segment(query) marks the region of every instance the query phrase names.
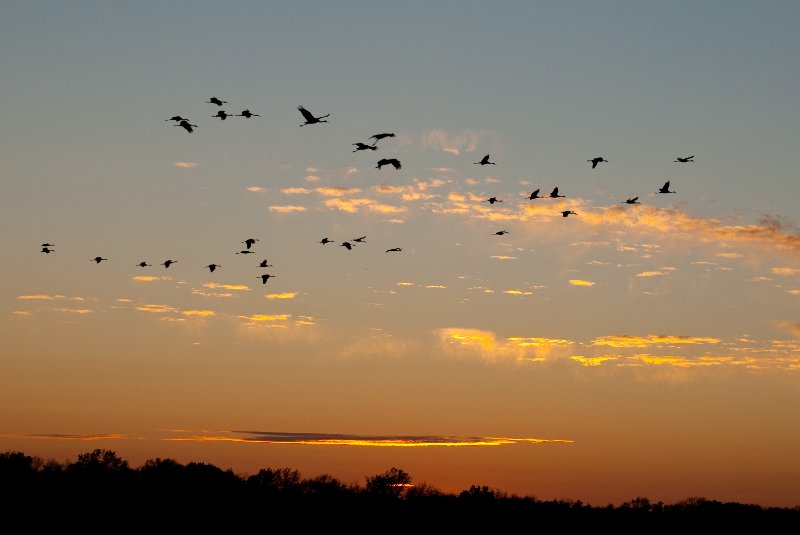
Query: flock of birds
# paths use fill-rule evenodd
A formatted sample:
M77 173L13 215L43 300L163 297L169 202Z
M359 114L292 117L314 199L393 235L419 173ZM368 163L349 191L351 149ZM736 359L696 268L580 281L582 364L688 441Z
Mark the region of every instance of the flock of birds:
M379 149L378 142L387 138L395 137L395 133L379 133L369 137L370 143L358 142L352 144L355 148L353 152L366 150L375 151ZM330 114L315 116L301 105L297 107L304 120L300 127L326 122ZM210 117L225 120L229 117L243 117L247 119L260 116L245 108L241 113L233 115L221 110ZM165 120L175 122L175 126L184 128L189 134L198 126L191 123L190 119L177 115ZM540 196L541 189L537 189L528 195L528 200L564 198L566 196L559 193L559 188L555 187L548 196ZM384 166L390 165L397 170L401 169L401 162L395 158L381 158L375 167L379 170ZM260 240L257 238L249 238L241 242L245 244L245 248L236 253L241 255L256 254L252 247ZM349 251L359 244L366 243L366 235L338 244ZM55 252L55 245L48 242L41 244L41 252L47 254ZM600 163L609 163L604 157L599 156L588 160L594 170ZM476 165L498 165L490 160L490 154L486 154L479 162L472 162ZM206 103L221 107L228 102L212 96ZM675 158L674 163L693 163L695 155ZM677 193L670 190L670 180L655 192L661 194ZM258 276L264 284L277 275L265 273ZM223 265L215 263L204 266L211 274ZM637 196L626 199L622 204L641 204ZM493 196L483 201L493 205L504 201ZM179 261L168 259L160 264L166 269ZM578 214L572 210L565 210L560 212L563 218ZM109 260L101 256L97 256L89 260L98 264ZM264 259L257 266L264 269L274 267ZM147 261L142 261L134 265L141 268L152 267ZM386 253L403 251L401 247L386 248ZM323 245L335 242L326 237L317 242ZM494 232L494 235L502 236L509 233L508 229Z

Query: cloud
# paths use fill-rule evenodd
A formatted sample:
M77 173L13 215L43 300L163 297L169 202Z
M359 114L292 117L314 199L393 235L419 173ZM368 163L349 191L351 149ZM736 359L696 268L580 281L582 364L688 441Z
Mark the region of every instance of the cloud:
M792 276L800 274L800 269L796 268L782 267L774 267L770 269L770 272L776 275L783 276Z
M207 317L216 315L216 311L206 310L185 310L180 313L187 316L192 316Z
M178 311L176 308L168 305L154 304L146 304L146 305L134 307L138 310L143 312L158 313L160 314L165 313L170 313Z
M68 313L80 315L85 315L94 313L94 311L90 309L84 309L62 308L51 308L50 310L58 312Z
M470 153L475 151L478 146L487 142L496 145L497 137L494 132L486 131L479 131L467 129L456 133L451 134L442 129L434 129L422 135L422 143L425 148L434 150L438 150L455 155L459 155L463 152Z
M533 295L533 292L524 290L512 289L510 290L505 290L504 289L503 294L513 295L526 296Z
M724 258L733 259L742 258L744 255L740 253L730 252L721 252L716 254L717 257Z
M357 213L361 207L368 206L375 203L375 200L364 198L344 198L338 197L336 198L327 199L324 204L329 208L333 208L350 213Z
M368 204L368 209L371 211L381 213L402 213L408 210L405 206L396 206L378 203Z
M194 168L199 166L200 164L196 162L184 161L180 161L174 163L175 166L181 168Z
M576 356L571 356L570 359L575 361L579 363L584 366L589 367L599 366L605 363L617 361L622 358L620 355L604 355L592 357Z
M272 293L264 295L268 299L278 299L282 300L287 299L293 299L297 297L297 292L283 292L281 293Z
M636 277L653 277L662 276L666 274L660 271L646 271L636 274Z
M269 207L269 210L273 212L285 214L288 213L303 212L308 211L306 207L294 205L275 205Z
M568 284L575 286L593 286L597 283L593 282L579 279L570 279Z
M391 219L384 219L383 221L387 223L396 224L401 224L405 223L405 221L401 219L393 218Z
M414 185L404 186L384 184L380 184L372 187L372 190L379 194L390 195L400 195L403 200L409 202L419 200L426 200L436 198L437 194L424 193L424 188L415 187ZM418 186L423 183L418 183L417 186Z
M223 284L210 282L208 283L203 283L202 286L206 288L213 289L221 289L237 291L249 291L252 289L246 285L240 284Z
M320 181L320 177L315 175L309 175L305 177L305 181L313 183L318 182Z
M776 323L778 327L791 333L796 336L800 337L800 322L784 321Z
M497 255L493 255L489 258L497 259L502 261L507 260L515 260L518 258L514 256Z
M79 296L69 297L60 294L54 295L36 294L34 295L21 295L16 297L17 299L24 300L63 300L76 301L80 302L88 300L88 298L80 297Z
M282 194L289 195L301 195L310 194L312 190L306 188L298 187L293 187L289 188L285 188L280 190Z
M285 445L350 446L373 447L409 447L508 446L524 444L557 443L575 443L570 439L524 438L480 436L412 435L364 435L329 433L250 431L230 430L214 434L201 432L186 436L167 438L163 440L180 441L217 442L215 441L272 445L276 444Z
M245 319L252 322L263 322L286 321L291 318L291 314L274 314L270 315L262 314L255 314L250 316L239 316L239 318Z
M29 317L33 315L31 312L27 311L22 311L16 310L18 311L12 311L11 313L16 316L21 317Z
M433 284L429 285L426 285L425 288L434 289L446 289L447 287L446 285L438 284Z
M440 342L447 347L453 347L459 349L468 349L474 351L487 360L493 360L496 358L497 342L495 332L469 328L440 328L434 331Z
M4 434L0 436L33 439L75 440L80 441L116 440L128 439L128 434L80 434L58 433L43 433L41 434Z
M258 186L251 186L246 188L248 192L249 191L255 193L261 193L266 191L266 189L262 187Z
M414 286L415 283L411 282L398 282L397 285L400 286Z
M130 303L134 302L130 299L128 298L119 298L115 299L116 302L125 303Z
M800 295L800 289L794 289L792 290L787 290L787 294L788 293L792 295Z
M319 187L313 190L320 194L327 197L342 197L342 196L360 193L362 191L360 188L352 187L330 186L326 187Z
M161 277L155 276L149 276L139 275L141 276L136 276L132 277L132 280L143 282L151 282L161 280Z
M663 335L648 335L643 337L628 335L612 335L593 339L590 345L597 346L607 346L619 348L644 347L655 345L685 345L708 344L716 344L722 341L716 338L706 337L675 336Z

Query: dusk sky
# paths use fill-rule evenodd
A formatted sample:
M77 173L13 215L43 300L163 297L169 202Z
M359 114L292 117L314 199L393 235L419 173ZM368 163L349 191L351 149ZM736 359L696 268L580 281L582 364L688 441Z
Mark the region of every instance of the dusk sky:
M797 171L800 116L800 4L796 2L169 2L4 2L0 28L3 104L0 125L0 276L0 448L63 461L95 448L112 449L136 466L154 457L207 462L242 473L287 466L309 477L325 473L353 483L393 466L450 493L479 483L520 495L616 504L640 495L667 502L694 496L782 506L800 505L800 178ZM395 133L370 150L352 151L378 133ZM329 122L304 126L299 105ZM167 119L177 114L198 127L190 134ZM260 117L212 118L221 109L234 116L247 109ZM397 158L403 166L375 168L380 158ZM546 198L556 186L563 198L528 199L535 189ZM248 238L257 238L249 254L239 254ZM340 244L365 235L350 251ZM496 165L475 165L487 153Z

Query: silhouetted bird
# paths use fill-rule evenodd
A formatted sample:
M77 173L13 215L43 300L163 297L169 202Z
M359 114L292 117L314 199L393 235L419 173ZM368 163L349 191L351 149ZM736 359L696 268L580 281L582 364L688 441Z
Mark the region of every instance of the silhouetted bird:
M378 149L378 147L374 145L370 145L359 142L357 143L353 143L353 145L357 147L356 148L353 152L355 152L363 150L370 150L374 151Z
M346 248L347 250L351 250L353 247L354 246L350 243L346 241L340 244L340 246L342 246Z
M529 199L529 200L533 200L541 198L539 195L540 189L537 189L530 194Z
M328 239L329 238L325 237L319 243L324 245L325 244L329 243L333 243L333 241Z
M489 160L490 155L488 154L483 157L481 161L477 162L474 162L474 164L485 165L489 164L494 165L497 163L491 162Z
M500 230L502 231L495 232L494 235L504 235L510 232L506 230Z
M303 116L306 122L300 125L301 126L318 123L323 123L321 122L327 123L328 121L321 120L330 116L330 114L324 115L319 117L315 117L307 110L302 106L298 106L298 109Z
M242 250L242 251L235 253L238 254L255 254L255 252L250 250Z
M631 204L640 204L642 203L638 202L639 197L638 196L633 198L628 198L627 200L622 202L622 203Z
M235 116L240 116L250 119L248 118L255 117L260 117L260 115L258 114L254 114L249 111L249 109L247 109L240 112L242 113Z
M242 242L240 242L246 244L247 249L250 249L253 244L258 241L261 241L258 239L249 238Z
M271 267L275 267L272 265L268 264L267 260L265 259L259 263L259 267L264 268Z
M684 158L680 157L676 157L676 161L675 159L674 162L687 163L692 163L694 162L693 157L694 159L694 155Z
M389 137L395 137L395 133L380 133L382 134L377 134L369 137L371 138L368 139L374 139L376 143L382 139Z
M549 198L563 198L566 196L560 195L559 194L559 188L557 187L555 187L549 196Z
M262 279L262 284L266 284L269 279L270 278L275 277L275 275L267 274L263 274L258 277Z
M391 252L398 252L402 251L402 248L398 247L396 247L394 248L388 249L385 251L386 253Z
M676 193L676 191L669 191L670 181L667 181L656 193L662 194L671 193Z
M227 101L223 101L217 98L212 96L208 102L207 100L207 103L211 103L220 106L227 103Z
M390 159L382 159L377 162L376 168L381 169L385 165L392 165L394 168L399 170L401 168L401 164L399 160L394 158Z
M224 120L231 115L227 114L224 110L219 110L216 115L215 115L211 117L216 117L222 119L220 120Z
M181 120L179 124L172 126L178 126L184 128L188 133L192 133L194 128L198 127L197 126L189 123L188 120Z
M561 211L562 217L567 217L570 215L577 215L577 213L573 211Z
M98 264L102 262L103 261L108 261L108 259L97 256L97 257L94 258L90 260L96 262Z
M592 168L594 169L599 163L604 162L608 162L608 160L606 160L602 157L596 157L587 161L592 163Z
M365 243L366 236L361 236L363 237L356 238L352 240L353 242L364 243Z
M209 272L214 272L217 267L222 267L221 265L213 264L212 262L212 264L205 266L211 271Z
M174 116L169 119L164 120L167 121L176 121L174 122L188 121L188 119L184 118L183 118L180 116Z
M54 252L54 250L49 248L50 247L43 247L41 250L42 253L49 254L52 252Z
M40 245L42 246L40 247L53 247L56 245L48 243L44 243Z
M143 261L139 263L136 265L139 267L150 267L151 265L146 263L146 261Z
M163 265L165 268L169 268L172 264L177 262L178 261L171 260L167 260L161 264L159 265Z
M490 197L490 198L483 201L481 202L488 202L491 204L493 204L499 202L503 202L503 201L498 199L495 197Z

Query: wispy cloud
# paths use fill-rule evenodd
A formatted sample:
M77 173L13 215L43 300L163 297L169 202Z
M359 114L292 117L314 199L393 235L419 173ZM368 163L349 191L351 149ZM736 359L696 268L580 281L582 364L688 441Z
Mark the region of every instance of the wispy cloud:
M83 434L61 433L43 433L39 434L2 434L0 436L30 439L70 440L81 441L117 440L128 439L130 437L126 434Z
M165 313L172 313L177 311L176 308L168 305L154 304L148 304L144 305L135 307L138 311L154 313L162 314Z
M649 335L645 336L621 335L612 335L593 339L590 345L597 346L607 346L619 348L644 347L658 345L664 345L668 346L675 345L718 344L722 341L720 339L708 337L677 336L665 335Z
M261 193L266 191L266 189L262 187L258 186L250 186L246 188L248 192L249 191L255 193Z
M590 281L578 279L570 279L568 284L575 286L588 286L590 287L595 285L597 283Z
M304 195L309 194L313 191L307 188L297 187L293 187L289 188L285 188L280 190L282 194L289 195Z
M347 195L351 195L361 193L362 189L355 187L327 186L329 187L319 187L313 190L323 196L330 197L341 197Z
M427 132L422 135L422 143L425 148L430 149L443 151L455 155L474 152L480 144L489 144L496 147L497 141L497 136L494 132L473 130L467 129L452 134L442 129L434 129Z
M780 267L774 267L770 269L770 272L776 275L783 276L792 276L800 274L800 268Z
M184 310L180 313L187 316L193 316L206 317L215 316L217 312L210 310Z
M617 361L622 358L620 355L605 355L590 357L580 356L572 356L569 358L573 360L584 366L591 367L598 366L602 365L606 363Z
M665 275L666 274L661 271L644 271L646 272L641 272L636 274L636 277L656 277Z
M161 280L161 277L155 276L150 276L141 275L137 276L133 276L132 279L133 280L141 282L151 282Z
M522 296L528 296L533 295L533 291L514 289L510 289L508 290L504 290L503 292L504 294Z
M210 282L208 283L203 283L202 286L206 288L213 289L222 289L236 291L250 291L251 289L249 286L241 284L223 284Z
M782 329L788 331L796 336L800 337L800 322L786 321L780 321L782 322L777 322L777 326Z
M79 315L85 315L94 313L94 311L90 309L83 309L60 307L62 308L51 308L50 310L58 312L74 314Z
M716 256L720 258L735 259L742 258L744 255L740 253L732 252L721 252L716 254Z
M63 295L58 294L54 295L37 294L33 295L21 295L16 297L17 299L24 300L64 300L82 302L88 300L88 298L77 296L70 297Z
M270 293L265 295L266 299L280 299L278 300L292 299L296 298L298 292L283 292L281 293Z
M255 314L248 316L240 316L238 317L252 322L265 322L286 321L291 318L291 314L273 314L269 315L265 314Z
M294 205L274 205L269 207L270 211L283 214L292 213L303 212L308 211L306 207Z
M200 164L196 162L184 161L180 161L174 163L175 166L181 168L194 168L199 166Z
M33 315L32 312L28 311L21 311L18 310L10 312L14 315L20 317L29 317Z
M497 255L493 255L489 257L491 258L503 261L508 260L515 260L518 258L515 256Z

